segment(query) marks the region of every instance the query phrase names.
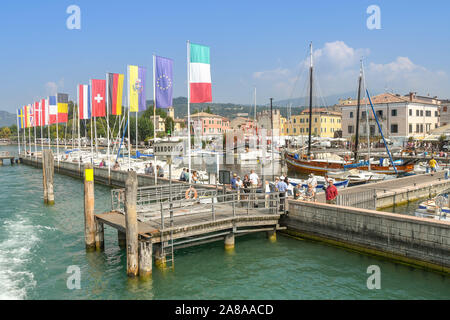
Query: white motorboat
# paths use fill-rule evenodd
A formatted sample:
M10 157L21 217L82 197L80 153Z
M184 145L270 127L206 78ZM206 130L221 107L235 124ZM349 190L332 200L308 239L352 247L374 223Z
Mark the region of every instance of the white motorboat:
M349 180L349 185L354 185L361 184L369 182L376 182L384 180L387 176L383 174L374 173L369 171L365 171L353 169L346 171L334 172L328 172L328 176L337 180Z
M430 218L438 220L450 221L450 211L449 204L448 193L442 193L437 196L428 200L421 202L415 212L415 216L426 218Z

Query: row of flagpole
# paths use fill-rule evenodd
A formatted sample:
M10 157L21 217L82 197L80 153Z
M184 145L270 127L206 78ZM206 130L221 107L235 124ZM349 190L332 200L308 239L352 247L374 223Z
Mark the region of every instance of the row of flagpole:
M189 182L191 182L191 172L192 168L191 157L191 126L190 103L212 102L209 60L209 47L192 44L187 40L187 90L188 96L187 103L188 123L187 127L188 135L188 164ZM117 155L117 159L119 158L124 134L128 128L128 168L131 169L131 147L130 116L131 108L136 114L136 154L139 147L138 124L138 112L146 109L145 96L145 68L134 66L127 66L127 115L123 114L124 118L127 116L127 120ZM170 90L170 104L161 107L166 108L172 105L172 63L171 59L158 57L158 64L157 61L157 56L153 53L153 148L155 148L156 140L156 128L157 124L156 113L156 107L161 108L158 102L157 85L160 90L158 95L166 94L166 90ZM110 175L111 168L110 149L110 140L111 140L109 124L110 109L111 103L109 93L109 82L107 73L107 78L105 86L108 85L108 90L105 89L107 145L108 175ZM81 122L80 101L78 101L77 106L73 105L72 132L72 149L74 145L73 137L75 133L74 125L78 125L77 129L78 133L78 145L80 154L79 165L81 167ZM95 140L95 150L98 158L97 115L91 114L90 121L91 163L94 157L93 142ZM199 71L194 71L191 75L191 64L201 64L208 65L206 76L207 81L191 80L196 77L201 79L205 74L199 75ZM165 68L169 68L168 60L170 60L170 75L163 75L167 79L163 79L160 72L157 80L156 71L162 60L167 59ZM56 124L56 141L58 165L60 160L59 153L59 130L58 126L59 122L59 107L57 101ZM191 84L196 84L200 85L205 84L209 84L209 92L204 92L193 87L196 91L194 95L194 102L191 96ZM120 135L122 124L121 117L122 111L118 114L116 110L113 114L119 115L119 133ZM200 61L191 62L191 54L192 46L196 46L193 57ZM43 123L40 119L41 133L41 149L43 149ZM34 129L35 151L37 154L36 129L36 123L33 124ZM21 126L24 130L24 150L27 151L26 140L25 126ZM48 128L49 148L51 144L50 127L52 123L48 123ZM133 84L130 78L130 67L133 67L133 78L136 82ZM68 111L67 109L67 115L65 133L65 149L66 146ZM31 153L31 133L30 126L27 126L29 130L29 145ZM21 150L20 141L20 135L18 130L19 154ZM91 97L91 108L93 108L94 92ZM39 110L42 118L43 107L42 103ZM155 172L155 185L157 182L158 173ZM204 73L204 67L195 70L200 70ZM166 81L166 84L160 84L160 81ZM166 103L165 96L161 99ZM133 106L131 101L133 93ZM88 120L84 116L82 120ZM200 93L201 97L195 96ZM123 77L122 80L122 89L123 87ZM156 164L156 155L154 159Z

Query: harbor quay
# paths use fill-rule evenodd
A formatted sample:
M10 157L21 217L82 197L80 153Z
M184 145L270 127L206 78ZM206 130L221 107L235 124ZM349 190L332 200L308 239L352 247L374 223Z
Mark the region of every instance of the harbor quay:
M450 181L441 173L425 174L341 189L337 205L325 204L321 194L315 203L288 199L285 213L278 210L280 202L279 194L275 194L267 208L263 194L255 194L243 200L229 190L222 192L214 185L195 185L202 201L187 199L184 192L190 187L187 183L161 178L155 187L153 177L134 173L136 180L134 204L136 212L136 233L144 257L152 256L157 267L174 266L174 249L216 241L224 241L226 250L234 248L236 236L256 232L266 232L270 241L276 241L276 233L319 241L367 254L385 258L401 263L446 274L450 273L450 222L375 211L379 209L430 196L448 188ZM98 227L94 228L92 239L100 239L105 225L117 229L119 244L125 245L127 237L126 184L130 172L112 170L108 178L108 169L94 167L93 172L94 182L120 188L112 191L112 211L93 214L92 219ZM79 178L85 178L84 168L75 163L54 160L55 172ZM21 157L21 163L42 168L42 160L38 157ZM145 270L150 274L152 268L147 259ZM105 245L98 244L99 250Z
M432 174L422 174L393 179L350 187L339 190L338 204L340 200L342 205L361 207L380 210L405 204L425 198L430 198L450 188L450 179L447 179L445 172L439 172ZM318 194L317 201L325 203L325 194Z
M450 274L450 222L384 212L359 208L330 205L329 204L289 200L289 214L281 219L280 224L288 229L282 232L292 236L324 242L347 249L393 260L400 263L446 274Z

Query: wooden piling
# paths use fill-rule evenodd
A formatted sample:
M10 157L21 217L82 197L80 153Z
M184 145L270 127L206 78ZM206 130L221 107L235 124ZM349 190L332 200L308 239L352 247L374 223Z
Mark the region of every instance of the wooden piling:
M139 243L139 276L142 278L148 278L152 273L152 243L151 241L147 241L141 240Z
M138 184L137 175L135 171L130 171L125 182L125 205L126 227L127 258L127 275L133 277L138 276L138 229L136 208L137 196L137 190Z
M96 246L96 223L94 215L95 200L94 193L94 182L93 167L90 163L84 165L84 209L85 231L85 244L87 250L95 250Z
M118 231L118 244L121 249L127 248L126 247L126 233L119 230Z
M104 225L96 219L96 229L95 236L96 250L101 251L105 250L104 249Z
M54 188L53 184L54 178L54 163L53 152L50 150L44 150L42 156L43 179L44 195L44 203L51 205L53 205L55 200L54 199Z

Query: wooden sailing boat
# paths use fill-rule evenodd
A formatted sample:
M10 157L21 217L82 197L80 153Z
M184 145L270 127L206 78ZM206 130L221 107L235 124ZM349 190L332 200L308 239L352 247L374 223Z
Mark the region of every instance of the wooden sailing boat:
M358 158L359 130L359 118L360 110L361 90L363 74L362 63L359 77L356 132L356 138L354 152L354 158L352 162L349 158L341 159L320 159L318 154L314 155L311 153L312 121L312 106L313 84L313 69L312 42L310 45L310 79L309 116L308 145L307 154L305 155L287 151L285 153L285 160L289 169L301 173L312 173L321 175L325 175L330 172L337 172L349 169L357 168L360 170L368 170L383 174L400 174L412 171L414 168L414 164L409 164L394 166L390 165L386 166L382 164L370 164L369 161L364 161L360 162ZM374 112L375 119L377 117Z

